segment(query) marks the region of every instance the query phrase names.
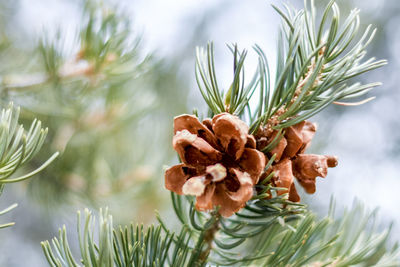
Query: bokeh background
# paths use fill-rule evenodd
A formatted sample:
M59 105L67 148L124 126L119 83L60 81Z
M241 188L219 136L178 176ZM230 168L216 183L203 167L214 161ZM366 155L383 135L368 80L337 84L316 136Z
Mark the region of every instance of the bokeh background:
M270 4L281 5L282 1L258 0L245 1L235 0L134 0L96 2L92 9L102 12L123 12L126 20L132 22L124 29L130 29L131 47L126 48L135 51L135 55L120 72L125 75L122 83L114 82L110 73L98 80L76 79L56 82L38 81L38 74L49 69L45 63L53 62L43 50L49 51L50 44L57 44L58 60L64 63L78 54L83 45L79 41L79 33L88 21L83 13L85 1L57 0L15 1L1 0L0 5L0 61L1 103L3 107L11 100L22 107L22 119L27 122L37 116L49 129L49 135L38 159L26 168L34 167L56 150L62 151L62 155L50 168L26 183L8 186L1 198L1 207L17 202L20 206L10 214L0 219L16 221L16 226L0 231L0 266L47 266L39 242L52 238L63 224L67 225L71 243L75 240L76 210L88 207L95 210L101 207L109 207L116 224L134 222L150 223L154 221L154 209L173 221L168 194L163 188L163 168L178 161L171 148L172 116L197 109L204 114L205 106L197 89L194 76L195 47L205 45L212 40L216 48L216 62L220 83L228 87L232 72L232 60L226 44L237 43L239 47L249 49L256 43L265 50L273 72L275 59L276 39L280 19ZM330 170L328 177L318 181L316 194L304 197L310 208L322 216L326 214L332 196L336 199L339 214L358 198L369 210L378 208L383 228L394 222L392 240L400 240L400 193L400 152L400 92L398 88L400 81L400 2L396 0L337 0L343 17L353 8L360 8L362 28L373 23L379 31L368 50L370 56L388 59L389 65L358 78L364 81L380 81L384 83L369 94L377 99L359 107L330 107L312 119L320 126L309 152L338 155L340 161L338 167ZM251 52L246 66L251 72L256 66L255 53ZM303 1L289 0L286 2L301 8ZM321 8L328 1L316 1ZM140 40L137 49L133 47L139 36Z

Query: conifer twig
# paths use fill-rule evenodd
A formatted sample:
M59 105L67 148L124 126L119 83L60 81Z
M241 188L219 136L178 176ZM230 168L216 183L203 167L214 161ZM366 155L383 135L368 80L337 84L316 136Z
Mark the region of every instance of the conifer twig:
M213 212L210 220L213 223L205 229L204 233L201 233L199 237L199 241L197 242L201 242L204 243L202 250L200 253L200 255L195 263L195 266L199 266L197 267L203 266L207 263L209 255L213 246L214 239L217 232L219 231L220 227L220 221L221 215L217 212Z
M20 109L18 108L14 108L12 103L10 103L8 109L2 109L0 116L0 194L2 193L5 185L9 183L14 183L26 180L37 174L45 168L58 157L59 153L57 152L53 154L50 158L39 167L32 171L25 174L14 177L15 172L33 158L38 153L42 146L46 137L48 130L41 127L41 122L35 119L32 123L30 128L27 132L22 125L18 122ZM18 206L14 204L1 211L0 210L0 215L7 213ZM3 228L14 225L14 223L0 224L0 228Z

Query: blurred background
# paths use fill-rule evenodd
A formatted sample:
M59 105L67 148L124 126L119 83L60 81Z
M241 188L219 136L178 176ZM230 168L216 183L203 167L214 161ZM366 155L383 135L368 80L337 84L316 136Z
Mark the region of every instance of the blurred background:
M117 225L132 222L152 223L155 219L154 210L158 210L164 217L173 220L168 193L164 188L163 169L178 161L171 146L173 116L191 112L195 107L204 115L206 108L197 89L194 74L195 47L205 45L212 40L216 48L216 65L219 82L227 87L232 77L232 60L226 44L234 43L249 50L255 42L263 48L271 64L272 74L275 64L276 40L280 19L270 4L281 5L281 1L259 0L246 1L232 0L150 0L89 2L65 0L16 1L0 0L0 103L5 108L10 100L22 108L22 121L27 123L37 116L50 130L42 152L25 168L30 169L38 166L55 151L61 151L61 156L46 170L27 182L8 186L2 196L0 208L15 202L20 206L1 220L17 222L15 226L0 231L0 266L47 266L39 242L52 238L63 224L67 225L71 242L75 238L76 210L88 207L94 210L108 206ZM312 119L320 126L309 152L338 155L339 167L330 170L327 178L318 180L316 194L302 198L322 217L326 214L332 195L335 199L340 212L358 199L369 209L378 208L383 228L394 222L393 240L400 240L400 213L398 209L400 181L400 123L399 116L400 52L400 2L396 0L337 0L344 18L352 8L360 8L362 28L373 23L379 30L368 50L371 56L388 59L389 65L358 78L369 82L380 81L384 84L369 94L377 99L359 107L331 106ZM255 53L251 51L246 64L248 71L254 70L257 62ZM301 8L302 0L288 0L287 2ZM329 1L317 1L320 8ZM109 39L112 32L119 38Z

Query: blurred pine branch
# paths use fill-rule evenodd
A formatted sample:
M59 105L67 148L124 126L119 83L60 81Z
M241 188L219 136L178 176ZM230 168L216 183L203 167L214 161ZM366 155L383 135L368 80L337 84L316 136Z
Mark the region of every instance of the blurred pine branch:
M88 1L81 6L82 12L78 25L73 34L75 38L74 42L70 42L71 38L61 27L56 33L45 32L36 47L18 51L19 56L24 63L19 67L12 66L1 73L1 91L3 103L12 100L22 107L21 118L27 121L37 117L53 130L48 139L49 144L30 164L35 165L49 153L59 149L63 156L40 175L42 179L29 183L29 191L42 206L55 208L67 202L83 201L93 206L100 206L106 203L140 201L148 204L151 210L161 204L158 198L149 198L148 190L156 191L155 183L161 173L161 166L172 153L168 150L162 151L158 148L169 140L169 136L164 134L169 128L171 116L186 110L187 87L182 77L177 76L178 66L144 52L141 37L133 29L132 20L125 11L118 7L102 1ZM128 214L121 208L123 218L129 218L138 211L133 210ZM15 47L4 47L4 54L10 53ZM178 98L182 101L173 105L168 104ZM147 120L153 120L154 124L143 123ZM147 138L151 133L153 140ZM149 218L154 216L149 212Z

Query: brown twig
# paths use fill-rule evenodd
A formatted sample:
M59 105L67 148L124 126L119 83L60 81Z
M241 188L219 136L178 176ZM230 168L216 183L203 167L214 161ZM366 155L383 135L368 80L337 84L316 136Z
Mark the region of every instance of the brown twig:
M205 231L200 237L201 238L202 236L205 244L204 248L200 254L200 255L195 265L196 267L199 266L203 266L207 261L207 260L212 248L212 244L216 234L220 228L220 224L219 224L221 216L218 212L213 212L212 215L214 217L214 221L212 225L208 228Z

